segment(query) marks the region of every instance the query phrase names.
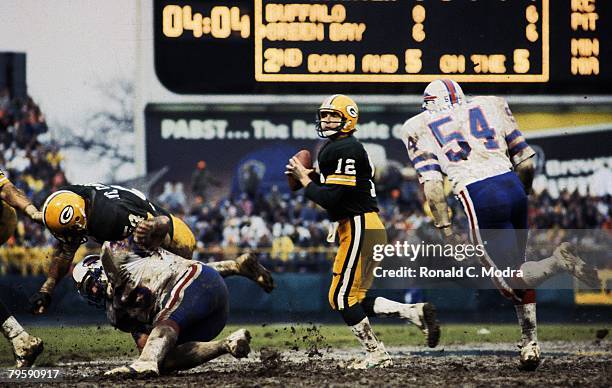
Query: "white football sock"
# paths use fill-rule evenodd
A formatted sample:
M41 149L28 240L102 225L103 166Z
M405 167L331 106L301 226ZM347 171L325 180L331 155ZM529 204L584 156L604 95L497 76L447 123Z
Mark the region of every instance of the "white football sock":
M155 362L157 366L162 362L166 355L174 346L178 338L177 332L171 327L165 324L161 324L154 327L147 339L147 341L139 357L138 361L147 362Z
M522 280L530 287L536 287L549 278L565 270L559 262L558 258L551 256L551 257L538 261L527 261L521 265L520 269L523 273L523 277Z
M5 320L2 324L2 331L6 338L11 341L25 331L23 327L19 323L13 316L11 316Z
M355 325L351 326L351 330L365 349L369 352L372 352L378 349L380 343L373 331L369 322L369 320L366 316L364 319Z
M406 304L387 299L383 297L377 297L374 302L373 310L375 314L380 315L388 315L397 316L408 320L415 324L420 324L420 320L416 304Z
M184 370L193 368L229 352L224 340L220 341L204 342L190 342L179 345L170 351L163 362L163 370Z
M522 341L523 345L529 342L533 341L537 342L537 331L536 308L536 303L530 303L529 304L515 305L515 309L517 314L518 322L521 329L522 337Z

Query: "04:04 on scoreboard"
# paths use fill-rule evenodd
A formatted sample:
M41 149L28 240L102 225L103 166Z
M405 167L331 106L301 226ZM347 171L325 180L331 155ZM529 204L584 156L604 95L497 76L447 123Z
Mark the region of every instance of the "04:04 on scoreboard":
M284 1L254 0L255 80L259 82L385 82L394 83L427 82L442 76L451 76L459 82L548 82L549 75L549 0L485 1L359 1L335 1L308 4Z

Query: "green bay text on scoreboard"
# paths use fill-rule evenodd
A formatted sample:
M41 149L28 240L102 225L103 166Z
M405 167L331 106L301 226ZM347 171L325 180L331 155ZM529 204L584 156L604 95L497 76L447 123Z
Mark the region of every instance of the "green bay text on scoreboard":
M471 83L466 88L473 92L497 92L521 94L612 94L612 30L610 21L612 0L361 0L327 1L241 0L233 1L211 0L154 0L155 67L158 78L171 91L187 94L234 93L304 93L315 94L339 92L368 94L421 93L425 83L437 78L451 78L463 83Z

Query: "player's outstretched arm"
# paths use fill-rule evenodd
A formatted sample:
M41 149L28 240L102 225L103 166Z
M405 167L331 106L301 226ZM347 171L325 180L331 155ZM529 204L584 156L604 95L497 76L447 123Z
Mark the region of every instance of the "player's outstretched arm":
M447 199L444 190L444 183L440 180L428 180L423 183L424 192L434 218L434 225L442 232L445 237L449 237L452 233L450 217L449 218Z
M6 182L0 189L0 198L11 206L20 210L37 223L42 223L43 215L31 202L27 196L20 190L10 182Z
M31 296L29 300L31 308L32 314L42 314L46 313L52 299L52 295L56 285L69 271L75 253L79 245L75 247L62 243L59 247L55 249L49 266L48 277L38 292Z
M535 173L535 167L532 158L524 160L515 166L515 171L522 183L526 193L530 194Z

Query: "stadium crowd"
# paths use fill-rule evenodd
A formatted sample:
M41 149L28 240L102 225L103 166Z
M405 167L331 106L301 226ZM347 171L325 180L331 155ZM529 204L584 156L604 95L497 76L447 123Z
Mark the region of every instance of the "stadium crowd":
M11 98L8 89L4 88L0 92L0 167L7 175L14 185L23 191L32 199L35 204L40 205L48 195L67 183L62 167L63 158L57 146L50 142L41 142L39 138L48 132L48 127L44 116L39 107L30 97L24 98ZM7 246L16 245L30 247L37 247L51 244L53 240L49 233L44 233L42 228L25 217L19 217L19 221L15 235L8 241Z
M208 200L207 186L220 184L205 167L205 162L199 161L188 188L181 182L166 182L161 193L153 199L176 215L183 217L194 233L198 242L198 259L206 261L220 259L246 249L258 250L262 262L276 271L326 271L331 263L333 253L327 240L329 223L323 210L304 198L300 192L289 193L274 185L268 193L246 192L219 200ZM31 98L10 98L8 90L0 90L0 166L14 184L26 193L38 207L48 195L67 183L62 167L62 156L57 146L41 138L48 130L44 114ZM610 196L601 197L585 196L565 191L556 199L544 191L530 196L529 224L531 228L548 230L547 240L562 240L564 229L595 229L612 230L612 200ZM383 177L378 185L380 212L388 231L390 241L420 241L437 235L422 206L423 196L415 177L395 172ZM7 243L6 247L49 247L56 242L48 232L21 216L15 236ZM451 204L455 224L466 226L466 219L459 203L454 200ZM6 266L6 260L0 260Z
M275 185L269 193L250 196L244 193L217 201L204 201L202 196L196 195L191 203L182 183L167 182L161 195L155 199L174 213L182 216L195 233L199 250L199 260L220 259L225 254L248 248L259 251L261 261L278 271L322 271L330 265L333 252L325 248L331 246L326 241L329 225L323 210L304 198L301 193L284 193ZM580 196L578 192L570 193L564 190L557 199L544 191L530 196L529 224L532 229L547 229L544 239L561 242L566 236L563 231L569 229L601 229L612 231L612 199L609 195L604 197ZM385 222L390 241L411 241L417 243L425 239L436 239L437 233L421 204L423 200L418 182L414 179L406 179L398 186L379 193L380 214ZM467 222L459 201L454 201L450 203L456 225L463 225L462 229L467 231Z

